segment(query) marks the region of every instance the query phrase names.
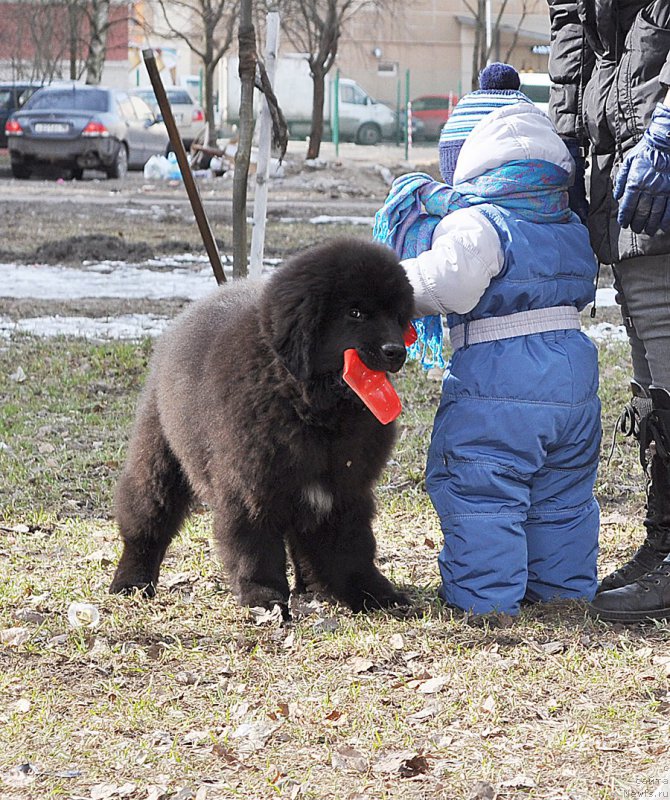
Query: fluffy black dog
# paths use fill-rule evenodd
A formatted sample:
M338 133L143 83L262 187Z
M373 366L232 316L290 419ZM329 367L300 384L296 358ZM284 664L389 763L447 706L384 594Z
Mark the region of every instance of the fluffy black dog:
M371 524L374 513L373 489L392 447L395 425L382 426L342 380L343 352L352 347L370 369L396 372L406 360L402 333L412 316L413 292L405 273L390 248L342 238L308 250L288 261L265 283L242 282L226 286L191 306L159 340L137 416L125 466L116 491L116 514L124 547L110 591L124 593L136 587L153 596L164 554L196 498L207 503L213 512L214 532L235 596L242 605L286 608L290 594L285 568L287 547L295 567L297 590L322 590L356 611L408 603L374 565L375 545Z

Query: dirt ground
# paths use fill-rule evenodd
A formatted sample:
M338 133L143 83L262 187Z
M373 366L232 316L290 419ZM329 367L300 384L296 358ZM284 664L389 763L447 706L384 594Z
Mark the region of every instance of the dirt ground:
M134 260L202 247L186 192L181 182L148 180L140 172L132 172L123 180L107 180L94 171L86 171L82 181L70 180L67 172L36 176L27 181L12 180L6 151L0 151L0 180L2 187L0 218L4 233L0 246L0 259L44 263L73 263L100 258ZM344 144L337 158L331 144L324 145L324 160L315 166L306 166L301 149L305 144L293 141L282 167L284 175L270 180L268 212L270 226L266 251L268 256L280 256L301 243L272 233L273 224L285 219L300 221L322 215L372 216L383 200L393 177L413 169L437 173L436 149L426 147L414 152L414 161L404 161L403 147L367 148ZM232 174L216 178L197 178L199 191L215 234L224 249L229 246L232 202ZM252 215L255 180L252 174L249 189L249 215ZM29 223L30 236L26 237L25 220Z

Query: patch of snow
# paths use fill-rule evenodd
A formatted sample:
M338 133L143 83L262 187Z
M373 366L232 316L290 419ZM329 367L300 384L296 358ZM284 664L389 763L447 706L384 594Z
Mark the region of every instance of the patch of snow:
M7 339L16 334L29 334L42 338L65 336L99 340L138 340L145 337L157 337L171 321L166 317L142 314L129 314L116 317L93 318L84 316L76 317L48 316L25 318L18 321L13 321L5 317L0 317L0 337Z
M590 338L597 342L601 342L605 341L610 342L614 341L619 342L628 342L628 337L624 325L615 325L605 322L600 323L583 328L584 333Z
M211 269L208 265L199 270L180 268L167 269L165 262L153 259L147 266L162 267L161 272L143 265L130 265L124 262L106 262L87 265L81 268L71 268L59 266L0 264L1 281L0 296L7 298L42 300L73 300L87 298L127 298L160 299L173 298L196 299L214 290L216 283Z
M309 219L309 223L314 225L329 224L342 224L365 225L371 228L374 224L374 217L360 216L338 216L320 215Z
M617 305L615 298L616 292L613 287L606 287L602 288L599 288L596 293L596 307L611 307Z

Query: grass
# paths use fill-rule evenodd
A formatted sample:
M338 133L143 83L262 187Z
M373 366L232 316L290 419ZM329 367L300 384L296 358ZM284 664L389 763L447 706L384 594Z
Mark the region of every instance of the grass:
M114 797L149 798L291 798L363 800L493 797L614 800L643 797L670 766L670 629L665 625L613 628L590 620L579 603L526 608L516 620L474 621L452 615L435 601L440 530L423 487L423 464L440 387L411 366L397 382L405 406L397 448L379 487L377 529L381 564L386 573L413 593L417 614L405 620L381 613L361 617L319 602L300 601L293 625L260 624L234 605L210 542L208 514L196 513L167 555L157 598L150 602L109 596L106 592L119 551L110 500L151 344L92 344L74 340L40 341L26 336L0 347L0 630L24 628L26 641L0 644L0 791L1 800ZM601 564L603 571L623 561L642 538L643 483L633 448L619 442L609 463L603 461L597 490L603 513ZM614 420L627 395L628 357L623 344L601 348L604 452L608 451ZM66 621L71 601L92 602L100 611L99 627L75 630Z

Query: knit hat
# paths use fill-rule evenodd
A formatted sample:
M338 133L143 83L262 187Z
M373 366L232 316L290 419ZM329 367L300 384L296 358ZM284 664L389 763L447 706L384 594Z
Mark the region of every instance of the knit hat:
M439 142L439 152L440 172L446 183L452 184L457 159L464 141L479 121L492 112L506 106L523 102L531 102L528 97L519 90L520 80L518 73L511 65L496 62L483 69L479 76L479 89L463 96L456 105L442 129Z

